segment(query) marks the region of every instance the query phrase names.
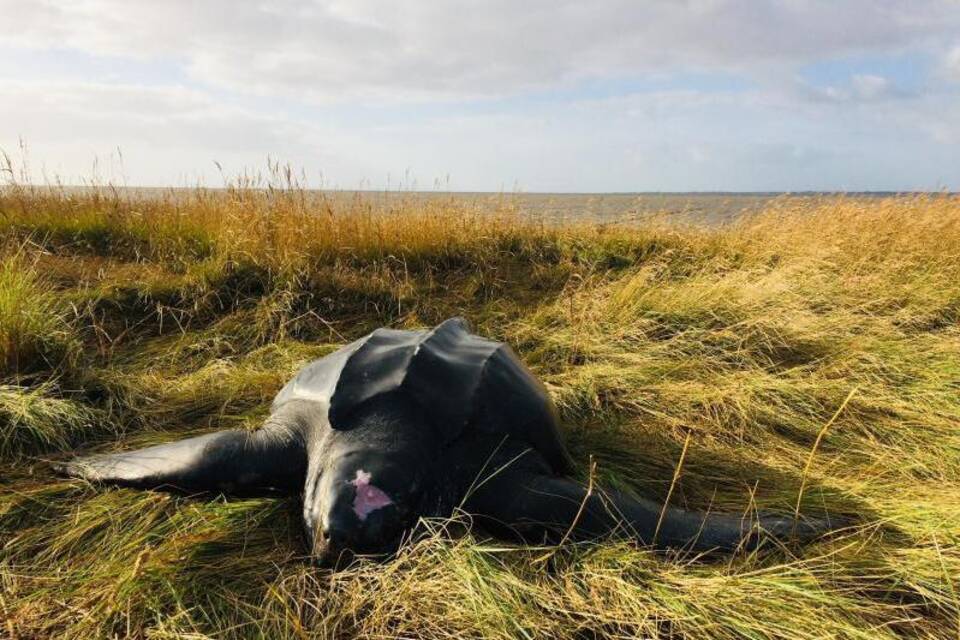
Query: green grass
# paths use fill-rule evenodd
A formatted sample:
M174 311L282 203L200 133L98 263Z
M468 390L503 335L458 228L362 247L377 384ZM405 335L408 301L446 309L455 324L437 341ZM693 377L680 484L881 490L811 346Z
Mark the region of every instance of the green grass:
M387 210L362 199L333 203L288 184L264 190L245 183L219 194L200 191L151 200L111 191L73 193L12 185L0 192L0 356L0 464L0 634L15 638L387 637L956 638L960 635L960 201L955 197L783 200L733 227L706 229L664 225L543 227L518 217L507 200L491 211L457 201L400 201ZM612 543L546 549L511 546L470 532L467 518L427 522L394 559L331 574L305 563L295 500L194 500L154 493L97 488L52 477L46 463L83 451L137 447L226 426L256 428L275 393L299 366L378 326L424 327L455 314L467 316L479 331L507 341L546 383L561 410L571 449L584 475L592 455L600 482L663 500L687 437L690 445L670 501L690 507L737 511L755 509L848 517L855 525L803 549L766 545L758 552L710 561Z
M76 355L76 344L70 327L67 322L68 309L59 304L56 295L24 255L26 246L4 251L6 256L0 265L0 373L7 375L27 374L36 369L58 365Z

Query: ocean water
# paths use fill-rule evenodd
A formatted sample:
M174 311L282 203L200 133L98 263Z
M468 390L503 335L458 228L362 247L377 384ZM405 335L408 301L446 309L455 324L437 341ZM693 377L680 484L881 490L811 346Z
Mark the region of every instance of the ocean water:
M554 224L588 221L600 223L620 223L641 222L652 218L685 224L721 225L729 223L744 214L761 210L777 199L819 200L844 197L849 198L867 198L890 197L898 194L886 192L854 193L843 194L829 193L656 193L508 193L369 191L361 192L323 192L334 204L340 198L361 199L375 207L388 208L409 200L460 200L481 209L494 211L508 209L528 218Z
M526 193L495 194L483 193L431 194L421 193L416 197L432 198L441 197L462 199L483 207L509 207L525 217L546 222L560 224L587 221L606 223L641 221L652 216L678 222L692 223L723 224L734 219L743 213L762 209L769 201L783 194L750 194L658 193L628 194L614 193L572 194Z

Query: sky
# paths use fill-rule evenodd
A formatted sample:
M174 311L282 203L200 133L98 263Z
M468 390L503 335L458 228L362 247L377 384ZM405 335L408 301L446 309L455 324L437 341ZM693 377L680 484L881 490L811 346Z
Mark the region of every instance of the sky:
M313 187L529 192L960 190L960 0L403 0L269 1L0 0L0 147L36 181L101 182L149 186L220 185L239 174L265 169L268 157L294 166Z

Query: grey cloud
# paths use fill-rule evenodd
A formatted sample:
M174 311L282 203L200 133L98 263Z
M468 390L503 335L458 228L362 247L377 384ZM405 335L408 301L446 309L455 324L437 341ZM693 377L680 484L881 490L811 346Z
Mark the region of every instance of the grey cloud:
M281 92L322 101L361 97L373 99L456 99L501 95L574 83L580 79L688 69L749 70L775 64L865 52L941 44L960 29L960 11L955 0L853 0L841 3L824 0L684 0L606 0L586 3L578 0L487 0L384 2L361 0L307 3L284 0L267 3L239 0L141 2L98 0L64 3L0 0L0 15L11 16L0 29L5 41L23 46L65 46L96 53L131 57L174 56L202 83L262 94Z
M229 175L245 167L260 167L268 152L315 172L323 169L336 187L384 186L386 177L410 174L423 187L451 173L451 188L556 190L909 188L959 184L960 92L944 78L960 79L960 14L956 0L878 1L608 0L589 3L557 0L374 3L366 0L315 3L281 1L37 2L0 1L0 42L23 53L29 48L102 54L101 67L123 57L187 71L191 86L151 86L151 76L126 84L50 80L7 65L0 87L0 147L14 147L18 135L69 174L83 176L91 158L122 148L134 183L176 184L185 165L216 183L212 160L222 161ZM798 80L799 65L859 53L887 55L918 49L940 57L941 74L911 94L888 78L863 72L824 89ZM754 80L732 90L669 89L590 99L582 98L583 81L642 75L664 78L690 71L727 71ZM396 100L455 101L560 87L577 89L573 96L539 101L492 101L464 108L456 102L422 109L396 108ZM124 82L149 65L128 64Z

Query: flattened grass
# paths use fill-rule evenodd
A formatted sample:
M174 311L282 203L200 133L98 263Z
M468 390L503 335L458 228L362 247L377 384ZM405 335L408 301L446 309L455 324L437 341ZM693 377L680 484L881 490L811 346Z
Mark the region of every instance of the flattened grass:
M0 386L0 460L6 461L28 454L50 451L64 450L82 444L84 439L98 433L111 432L113 426L109 418L101 411L81 401L57 396L50 384L29 388L6 385Z
M452 201L336 202L287 184L145 198L123 192L64 192L18 188L0 192L0 232L17 255L0 272L0 327L24 327L5 334L5 353L17 353L0 386L0 454L9 471L0 482L0 605L9 637L421 637L948 638L960 633L960 203L956 197L784 199L733 226L707 230L666 225L544 227L518 216L507 199L492 211ZM223 426L257 427L273 394L297 367L378 326L422 327L454 314L466 315L480 331L509 341L547 384L568 424L571 449L583 466L594 455L601 483L664 499L685 439L691 440L671 501L676 505L746 512L757 507L792 514L801 495L800 514L844 516L854 523L836 536L799 550L769 543L759 552L704 563L683 553L657 554L625 544L568 545L542 563L543 551L461 534L469 522L427 522L394 559L330 575L303 562L296 500L198 500L123 490L101 490L52 478L41 463L81 446L102 450L141 446Z

